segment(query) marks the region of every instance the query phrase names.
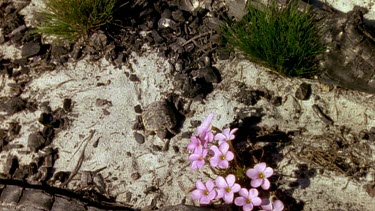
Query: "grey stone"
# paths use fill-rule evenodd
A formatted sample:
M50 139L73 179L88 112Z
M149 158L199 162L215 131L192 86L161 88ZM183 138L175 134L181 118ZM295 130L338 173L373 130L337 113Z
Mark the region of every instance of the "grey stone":
M311 95L311 85L306 83L304 83L300 84L300 85L296 91L295 96L297 99L302 100L308 100Z
M139 133L135 132L134 131L134 137L135 139L139 144L143 144L145 141L145 139L143 135Z
M41 48L41 43L38 41L33 40L33 41L28 42L23 45L21 52L21 56L25 58L28 58L36 55L40 52Z
M33 207L39 209L45 210L49 210L52 208L53 200L53 196L50 195L40 190L38 190L26 188L23 192L21 199L20 198L19 204L24 206L27 207Z
M1 202L10 203L18 203L22 194L23 188L16 186L11 185L7 185L3 190L0 197L1 201Z

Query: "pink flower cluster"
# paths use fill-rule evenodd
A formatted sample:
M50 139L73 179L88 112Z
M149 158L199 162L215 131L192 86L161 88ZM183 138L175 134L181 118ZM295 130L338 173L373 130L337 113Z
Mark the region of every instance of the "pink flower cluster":
M244 211L250 211L256 206L261 206L262 210L269 211L281 211L284 207L283 203L279 200L277 200L272 204L269 199L262 199L258 196L259 192L256 188L260 187L265 190L270 189L270 181L267 179L273 175L273 170L270 166L268 168L264 162L256 164L253 168L247 170L246 174L251 180L250 184L252 188L248 189L242 188L239 184L235 183L236 179L234 174L230 174L225 177L219 176L214 180L209 180L204 184L200 179L196 183L196 189L192 193L192 199L197 200L202 204L209 204L213 200L218 199L222 199L225 203L229 204L234 202L237 206L241 206ZM215 168L226 169L229 167L229 161L234 160L234 153L229 150L230 146L227 142L234 140L235 136L234 134L238 129L225 129L220 133L214 135L212 131L212 120L215 114L210 114L197 129L196 135L191 137L191 141L186 148L193 153L189 157L189 159L192 163L191 168L194 170L202 168L206 162L207 156L208 155L212 156L209 160L210 165ZM217 140L218 145L216 145L212 140ZM240 195L235 198L235 194Z
M212 155L209 161L211 167L217 167L221 169L227 169L229 166L229 161L234 160L234 154L229 150L230 146L227 142L232 140L235 138L234 133L238 130L237 128L230 130L230 128L225 129L220 133L214 135L212 131L212 120L215 114L210 114L202 123L198 128L195 135L191 136L191 141L186 148L193 153L189 157L189 159L192 163L191 168L194 170L202 168L205 164L207 155ZM218 145L213 144L213 140L218 141Z

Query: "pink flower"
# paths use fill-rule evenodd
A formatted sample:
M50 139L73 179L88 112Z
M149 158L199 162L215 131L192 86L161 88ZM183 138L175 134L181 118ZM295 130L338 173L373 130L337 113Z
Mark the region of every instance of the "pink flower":
M214 136L212 132L210 131L205 131L199 135L200 140L201 140L203 145L205 146L203 147L207 147L208 142L212 142L214 138Z
M196 134L198 136L200 136L202 134L210 131L212 127L212 123L211 123L214 116L214 114L212 113L210 114L209 114L197 129Z
M198 138L194 136L191 137L191 142L188 144L187 149L194 152L198 147L202 146L202 141Z
M265 162L261 162L263 163L256 164L253 169L248 169L246 173L247 176L252 179L251 182L251 186L255 188L259 187L260 185L264 190L268 190L270 186L270 183L268 179L266 179L273 175L273 169L270 167L266 167L266 163Z
M229 166L229 161L233 160L234 158L234 154L230 151L229 150L229 144L225 142L223 142L219 147L219 148L216 146L211 146L210 150L211 149L214 153L214 156L210 159L210 163L212 167L216 167L217 166L222 169L227 169Z
M243 206L243 210L246 211L250 211L252 210L254 206L257 206L261 205L262 201L258 196L258 190L257 190L254 188L253 188L248 191L247 189L243 188L241 188L241 190L239 192L240 197L235 198L235 199L234 203L238 206Z
M216 196L217 194L214 188L214 184L212 180L208 180L205 185L201 180L197 180L196 183L196 188L191 194L193 200L199 200L199 203L202 204L209 204L211 200L213 200Z
M279 200L275 200L272 205L269 199L263 199L262 202L261 206L263 210L264 211L282 211L284 208L284 204Z
M230 130L230 128L227 128L223 130L222 133L220 133L216 134L215 139L219 141L219 145L223 142L225 142L233 140L235 137L234 133L239 129L237 128L233 128L235 129Z
M189 160L192 161L192 166L190 167L194 170L202 168L205 163L205 161L204 159L207 155L207 150L200 146L195 149L194 153L189 156Z
M241 187L240 186L239 184L235 183L235 177L233 174L229 174L224 180L224 178L220 176L216 178L215 182L217 189L217 194L218 194L216 198L223 198L225 203L229 203L228 204L233 202L234 194L235 193L239 191Z

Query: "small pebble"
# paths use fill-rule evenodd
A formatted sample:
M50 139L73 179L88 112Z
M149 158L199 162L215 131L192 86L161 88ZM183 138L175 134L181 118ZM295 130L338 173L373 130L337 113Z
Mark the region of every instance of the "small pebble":
M173 149L175 153L179 153L180 151L178 146L172 146Z
M143 144L145 141L145 139L143 135L139 133L135 132L134 131L134 136L136 141L140 144Z
M153 151L157 151L158 152L162 150L162 147L155 145L153 145L152 149L153 147Z
M72 107L72 100L67 98L65 100L64 98L63 105L63 109L67 112L71 111Z
M310 97L312 91L311 89L311 85L306 83L302 83L296 91L295 96L297 99L302 100L308 100Z
M133 173L131 174L131 178L134 180L138 180L141 176L138 172Z
M280 106L282 103L282 98L279 96L273 96L270 101L271 104L275 106Z
M368 140L369 138L369 136L367 130L364 130L360 131L358 135L361 140Z
M138 113L142 113L142 109L140 105L136 105L134 108L135 112Z
M129 77L129 80L133 82L139 82L140 80L135 74L131 74Z

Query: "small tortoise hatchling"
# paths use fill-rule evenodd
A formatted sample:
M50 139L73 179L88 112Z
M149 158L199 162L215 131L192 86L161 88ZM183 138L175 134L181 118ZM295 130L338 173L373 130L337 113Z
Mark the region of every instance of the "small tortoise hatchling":
M176 133L173 129L177 124L177 119L172 107L170 106L166 100L160 100L162 101L157 101L152 103L145 107L143 112L142 113L142 119L146 132L154 132L162 139L166 138L168 134L168 131L174 135L176 135Z

